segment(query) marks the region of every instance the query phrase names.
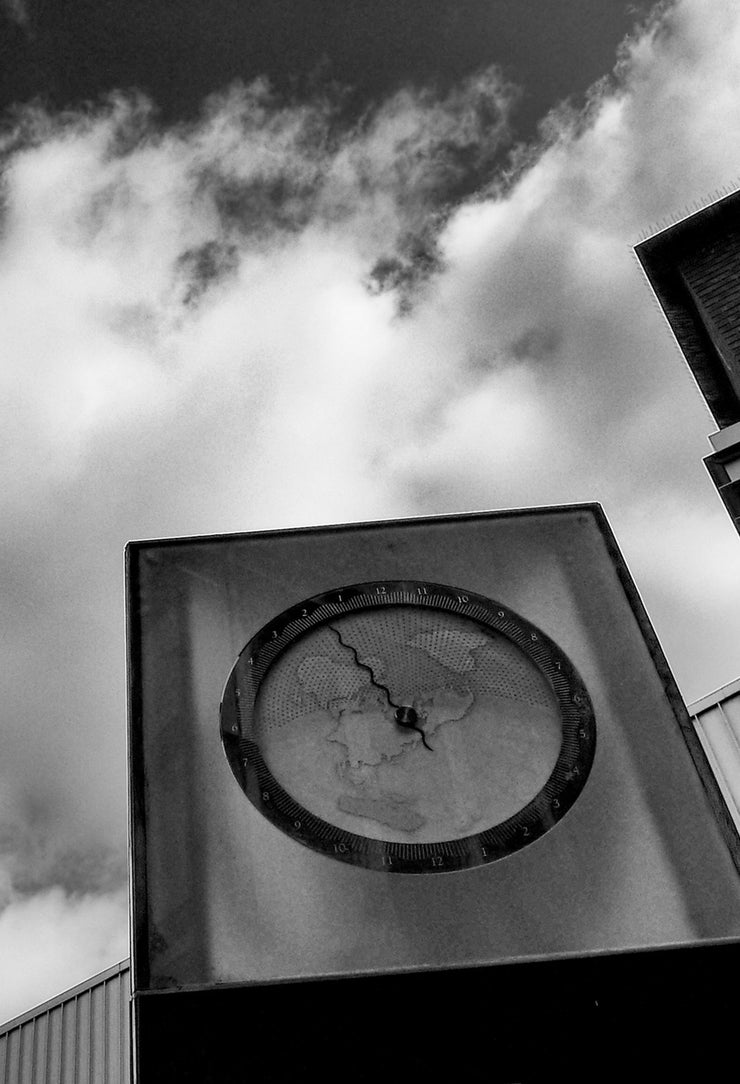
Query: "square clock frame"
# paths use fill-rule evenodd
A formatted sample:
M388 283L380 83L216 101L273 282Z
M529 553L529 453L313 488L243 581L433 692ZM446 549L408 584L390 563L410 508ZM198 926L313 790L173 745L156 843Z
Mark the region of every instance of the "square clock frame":
M127 552L134 1061L138 1080L244 1080L247 1069L280 1076L361 1061L364 1072L417 1070L486 1071L487 1079L541 1079L544 1072L594 1080L593 1049L607 1041L625 1058L624 1033L642 1037L642 1056L668 1066L676 1010L699 1018L711 996L715 1022L738 1008L717 997L717 978L739 965L740 889L738 838L642 604L599 505L579 505L226 536L130 543ZM464 741L474 750L467 762L453 751Z

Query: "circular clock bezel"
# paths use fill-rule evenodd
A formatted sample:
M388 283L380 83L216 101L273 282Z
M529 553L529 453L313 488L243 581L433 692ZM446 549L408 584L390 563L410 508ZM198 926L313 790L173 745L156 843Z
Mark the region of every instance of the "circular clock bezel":
M427 581L385 580L355 584L323 592L283 611L248 641L228 675L220 708L222 742L231 770L252 805L279 829L304 846L340 861L371 870L398 873L439 873L474 868L510 856L537 840L557 824L573 806L588 779L595 753L596 729L592 704L586 686L566 654L539 628L509 608L475 592ZM350 832L316 816L293 798L271 773L251 728L251 717L261 685L273 663L300 638L336 617L400 605L420 607L466 618L514 643L545 677L557 701L562 728L560 753L546 782L533 799L507 819L464 838L421 843L389 842Z

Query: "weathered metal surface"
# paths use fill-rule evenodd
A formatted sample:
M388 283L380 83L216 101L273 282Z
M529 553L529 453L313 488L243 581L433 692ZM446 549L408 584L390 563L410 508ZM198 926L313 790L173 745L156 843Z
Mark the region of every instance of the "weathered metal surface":
M736 826L740 829L740 679L689 706L689 713L692 717L698 734Z
M567 507L209 539L132 544L129 555L134 876L134 990L141 997L214 985L488 964L572 953L617 951L740 936L737 834L668 668L601 513L593 506ZM222 749L218 708L227 677L243 646L277 615L320 592L372 581L379 584L410 578L476 592L525 617L555 641L581 674L594 706L597 733L595 762L588 783L567 817L542 839L495 864L438 877L390 877L311 852L266 820L238 787Z

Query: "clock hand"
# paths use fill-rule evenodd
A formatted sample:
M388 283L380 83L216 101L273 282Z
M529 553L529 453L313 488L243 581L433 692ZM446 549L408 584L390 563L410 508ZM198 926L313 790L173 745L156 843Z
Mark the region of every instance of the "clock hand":
M424 731L420 726L416 725L418 721L418 715L416 711L413 707L400 706L392 705L396 707L395 716L395 721L400 726L417 731L421 736L424 746L431 751L434 749L428 744Z
M369 673L371 684L385 693L389 705L395 709L394 716L396 723L403 728L414 730L421 735L422 742L429 751L434 751L427 741L424 731L418 724L418 714L413 707L396 704L392 698L388 687L377 680L372 668L361 660L355 647L344 640L339 630L331 625L327 626L335 633L341 645L350 650L353 654L357 665Z

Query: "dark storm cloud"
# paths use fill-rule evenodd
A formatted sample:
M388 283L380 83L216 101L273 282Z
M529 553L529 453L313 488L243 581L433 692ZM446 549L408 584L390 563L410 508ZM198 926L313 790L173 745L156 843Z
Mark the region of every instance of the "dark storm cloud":
M392 192L406 235L427 232L431 223L441 224L440 214L472 193L489 180L497 157L508 141L510 114L518 92L503 80L496 66L475 73L444 95L423 91L400 91L376 107L368 108L350 129L337 129L333 124L339 107L332 97L312 99L300 106L286 106L263 80L246 88L236 83L228 94L211 97L205 116L227 114L237 135L253 145L263 143L272 149L248 172L235 167L233 158L215 159L202 167L198 189L211 197L224 230L256 237L275 231L298 231L317 218L331 223L354 217L358 199L368 201L377 193Z
M61 887L66 894L78 896L90 893L108 893L125 886L127 873L125 855L120 848L107 845L93 835L86 840L81 835L72 840L67 835L67 811L49 795L36 789L20 796L15 806L16 820L4 819L0 822L0 857L16 898L30 895L54 887Z
M187 305L195 305L212 285L222 282L238 269L238 250L236 244L212 239L192 248L186 249L177 259L178 270L182 275L184 282L183 302Z
M555 101L580 94L612 67L616 46L651 5L647 0L628 3L611 0L454 0L319 0L308 5L302 0L180 0L175 6L167 0L67 0L64 4L37 0L5 0L6 14L25 23L28 34L11 42L0 106L40 95L56 108L96 98L113 90L137 89L152 98L168 121L197 115L204 97L236 79L249 83L258 76L267 76L280 93L303 99L332 86L344 88L342 117L350 123L367 108L406 87L432 86L442 94L479 69L497 62L504 65L506 77L527 89L517 121L518 138L529 139L542 116Z
M238 83L222 94L210 96L198 120L167 128L141 95L114 94L95 111L51 113L36 105L16 112L0 140L0 154L4 159L66 140L104 138L105 175L74 213L80 243L90 243L138 198L128 167L133 160L181 155L187 162L178 197L196 217L213 221L210 235L176 255L174 273L189 304L235 269L239 246L273 244L278 236L296 236L310 224L333 228L371 210L373 203L384 204L396 227L382 226L383 246L366 268L366 281L372 291L394 290L405 312L417 286L441 268L435 239L454 207L489 182L501 149L509 140L509 118L517 93L494 67L474 74L443 96L428 91L400 91L375 108L370 108L348 129L336 128L337 100L325 95L299 105L286 105L264 79L247 86Z
M562 341L563 329L549 325L541 326L533 326L517 337L509 346L509 353L517 361L539 361L544 360L556 353Z

